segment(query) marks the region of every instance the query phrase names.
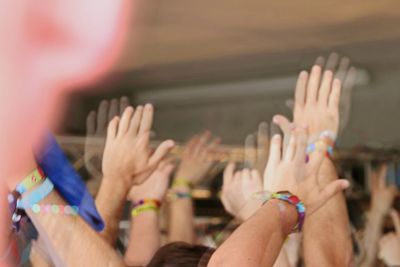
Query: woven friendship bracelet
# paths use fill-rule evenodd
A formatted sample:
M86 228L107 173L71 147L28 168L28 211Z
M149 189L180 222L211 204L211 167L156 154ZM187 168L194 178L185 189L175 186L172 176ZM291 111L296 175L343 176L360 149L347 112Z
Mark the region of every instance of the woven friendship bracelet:
M160 200L156 199L149 198L145 198L133 203L133 207L142 206L140 205L149 204L153 204L159 208L160 208L162 203L161 202Z
M271 199L278 199L286 202L291 204L295 206L298 214L298 222L294 229L293 228L292 232L301 232L304 223L306 210L305 209L304 205L299 198L288 191L279 191L281 192L272 193L271 195Z

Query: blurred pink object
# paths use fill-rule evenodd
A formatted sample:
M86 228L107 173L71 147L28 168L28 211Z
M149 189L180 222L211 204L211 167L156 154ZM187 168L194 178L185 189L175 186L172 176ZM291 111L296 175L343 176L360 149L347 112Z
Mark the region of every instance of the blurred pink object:
M6 182L6 187L11 188L16 185L16 179L23 177L30 165L28 160L31 156L32 147L37 145L45 130L56 124L64 105L63 96L70 90L84 86L94 81L107 72L115 61L122 47L129 17L130 5L131 1L123 0L44 0L40 1L30 0L20 0L14 1L0 0L0 34L2 38L0 45L0 167L1 178ZM3 238L8 236L8 222L4 219L10 217L3 213L8 210L6 201L0 201L0 238L0 266L8 266L2 259L9 242ZM5 200L5 188L0 188L1 200Z

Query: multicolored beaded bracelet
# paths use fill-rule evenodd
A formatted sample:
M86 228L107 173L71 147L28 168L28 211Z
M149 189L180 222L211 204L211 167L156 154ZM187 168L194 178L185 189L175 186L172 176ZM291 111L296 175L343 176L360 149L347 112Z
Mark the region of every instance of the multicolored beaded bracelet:
M48 204L33 204L31 208L34 213L39 214L37 213L52 214L62 214L66 215L77 216L79 213L79 207L77 206L64 205Z
M295 206L298 214L298 222L292 232L301 232L304 223L306 212L305 206L304 205L299 198L288 191L278 191L280 192L272 193L271 195L271 199L278 199L289 203Z
M132 209L131 214L132 217L136 217L140 214L144 212L153 211L157 212L158 211L160 207L154 203L148 203L144 204L137 206Z
M21 195L46 178L45 174L44 174L42 169L39 167L33 171L28 175L26 176L22 182L18 184L15 190Z
M159 208L160 208L162 203L161 202L159 199L145 198L133 203L133 207L137 207L145 204L153 204Z

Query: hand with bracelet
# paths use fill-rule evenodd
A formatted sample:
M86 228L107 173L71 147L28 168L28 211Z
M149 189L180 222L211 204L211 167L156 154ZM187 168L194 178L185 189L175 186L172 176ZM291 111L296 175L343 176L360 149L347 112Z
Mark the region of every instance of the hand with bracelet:
M189 140L185 147L180 164L179 165L175 176L175 180L183 181L184 179L187 183L187 185L194 185L202 181L210 170L214 164L214 160L210 157L210 153L218 146L220 142L220 138L216 137L212 137L211 133L209 131L205 131L203 134L196 135ZM179 185L182 185L182 182L178 182Z
M146 266L160 246L159 215L158 217L159 204L163 203L168 187L170 176L175 166L167 160L165 160L160 163L158 167L143 184L132 187L127 198L131 201L133 206L132 211L131 226L129 238L129 243L125 255L125 261L128 266Z
M315 148L325 145L323 143L330 145L327 155L332 154L334 142L339 130L340 120L340 102L342 86L340 79L340 75L335 77L334 73L337 68L337 60L335 60L335 56L331 56L324 67L324 59L319 57L310 72L302 71L299 76L296 84L293 117L293 121L295 125L308 125L309 135L308 142L311 160L314 155ZM348 226L349 222L346 205L343 193L339 193L327 203L327 208L319 210L317 214L310 219L306 221L304 234L303 236L305 265L310 266L348 266L353 258L351 236ZM337 173L332 161L326 158L322 163L321 167L318 174L318 183L324 186L338 179ZM288 119L280 115L274 116L274 122L283 127L291 125ZM335 224L335 227L327 234L325 230ZM331 246L338 243L343 246ZM341 68L348 70L339 65L338 72Z
M209 266L272 266L276 259L287 235L294 230L301 230L302 222L311 216L338 192L350 185L346 180L338 180L321 187L317 180L317 174L323 160L325 151L321 149L317 149L313 158L306 164L307 133L305 128L296 128L292 133L287 150L283 156L281 152L282 138L277 134L271 139L270 154L265 176L274 175L276 182L273 189L280 192L271 195L272 199L266 194L265 203L256 214L243 223L221 246L212 256Z
M174 145L172 140L163 141L152 153L150 146L150 132L152 127L154 110L152 104L147 104L144 106L139 106L135 109L132 107L127 107L123 113L121 119L115 116L108 125L106 143L103 158L102 167L104 176L96 199L96 203L100 212L106 223L106 229L101 233L106 240L111 243L115 240L118 229L119 221L122 215L123 205L125 201L129 190L133 185L137 185L143 183L157 167Z
M227 166L224 172L221 199L224 206L225 210L241 221L244 221L254 214L260 206L260 202L252 198L253 194L262 191L262 180L260 175L256 169L245 169L235 172L235 164L231 163L227 165Z
M214 160L210 158L210 154L218 145L221 139L217 138L212 138L211 133L207 131L190 139L186 146L182 156L182 158L172 184L169 207L169 242L182 241L190 244L194 242L195 238L193 226L193 211L193 205L191 197L191 187L203 180L214 165Z

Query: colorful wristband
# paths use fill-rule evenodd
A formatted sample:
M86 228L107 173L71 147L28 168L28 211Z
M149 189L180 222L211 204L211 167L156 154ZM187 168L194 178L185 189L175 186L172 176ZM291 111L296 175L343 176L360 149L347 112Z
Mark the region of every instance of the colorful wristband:
M288 191L279 191L281 192L272 193L271 195L271 199L278 199L286 202L291 204L295 206L298 214L298 222L294 229L293 228L292 232L301 232L304 223L306 210L304 205L299 198Z
M148 204L143 204L139 206L134 207L131 212L131 216L133 217L137 217L140 214L144 212L153 211L157 212L159 210L159 206L153 203L146 203Z
M16 190L21 195L46 178L46 177L41 168L39 167L33 171L28 175L26 176L22 182L17 185Z
M168 199L168 201L172 201L180 199L188 199L192 198L192 193L190 192L182 192L173 190L169 192L167 197Z
M158 207L159 208L160 208L162 203L161 202L159 199L145 198L133 203L133 207L137 207L145 204L152 204Z
M17 209L23 209L30 208L35 204L36 204L42 200L48 195L50 194L54 187L53 183L47 178L46 178L44 182L37 188L30 193L26 197L17 200L17 204L16 205Z
M181 178L178 178L174 179L172 184L172 188L177 187L178 187L182 186L191 188L192 186L191 182L187 179Z
M79 207L77 206L64 205L48 204L42 204L44 205L37 204L33 204L31 208L34 213L39 214L37 213L52 214L62 214L66 215L77 216L79 212Z

